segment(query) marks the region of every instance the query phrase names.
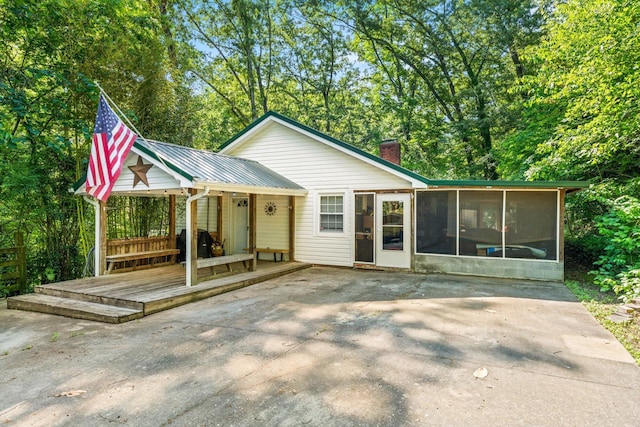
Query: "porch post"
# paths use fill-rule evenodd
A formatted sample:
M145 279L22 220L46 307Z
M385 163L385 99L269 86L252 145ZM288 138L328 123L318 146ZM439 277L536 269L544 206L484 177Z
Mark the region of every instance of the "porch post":
M85 195L83 199L94 207L94 276L97 277L103 274L106 270L106 203L98 200L94 200Z
M169 230L168 235L169 241L168 248L174 249L177 247L176 244L176 196L172 194L169 197Z
M256 194L250 194L249 197L249 249L253 256L252 263L251 261L250 271L255 271L257 267L256 246L256 234L257 214L257 210L256 206L257 202L257 198Z
M217 212L216 231L218 236L218 240L223 243L222 228L222 214L223 196L219 195L218 197L217 195Z
M97 233L95 246L96 250L94 254L95 260L95 276L105 275L106 267L107 245L107 203L102 201L98 201L98 206L96 209L96 229Z
M558 209L558 215L557 219L558 223L557 232L557 258L558 262L564 262L564 227L565 205L565 200L566 190L563 189L559 191L557 202L559 204Z
M189 193L191 195L187 200L186 237L186 255L185 264L187 276L186 285L191 286L197 284L197 198L195 197L197 194L197 189L190 189Z
M199 194L198 194L196 189L190 189L189 192L191 196L187 198L186 205L186 257L185 261L186 273L186 286L197 285L197 200L207 196L210 190L209 187L205 187L204 192Z
M289 261L294 261L295 259L295 210L296 196L289 196Z

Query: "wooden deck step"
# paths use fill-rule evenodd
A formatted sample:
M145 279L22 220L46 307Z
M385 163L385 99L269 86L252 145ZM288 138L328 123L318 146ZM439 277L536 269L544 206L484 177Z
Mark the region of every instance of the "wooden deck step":
M270 263L260 270L234 274L212 280L204 280L197 285L189 287L185 286L184 270L180 265L162 270L158 269L159 274L149 277L148 273L134 272L81 279L44 285L36 287L36 293L7 298L7 308L45 313L108 323L121 323L140 318L150 314L238 289L288 274L312 266L301 262L288 262L286 263Z
M143 311L144 307L142 303L121 298L104 295L100 293L92 293L79 289L50 286L36 286L34 289L34 293L73 300L95 303L101 305L119 307L131 309L137 311Z
M7 298L7 307L11 309L17 309L36 312L59 315L69 317L115 324L122 323L143 317L143 311L140 309L134 309L114 306L48 295L35 293Z

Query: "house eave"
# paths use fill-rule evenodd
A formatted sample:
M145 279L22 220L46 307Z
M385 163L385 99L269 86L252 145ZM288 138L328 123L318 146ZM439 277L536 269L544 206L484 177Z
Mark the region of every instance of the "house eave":
M429 179L427 188L432 189L446 188L451 189L459 189L463 188L476 189L542 189L565 190L568 192L578 191L590 187L590 182L586 181L511 181L489 180L435 180Z
M253 122L249 126L226 142L220 148L219 153L224 154L239 146L253 135L273 123L277 123L294 130L314 140L331 147L381 169L389 173L407 181L411 184L412 188L426 188L428 183L428 179L418 174L344 142L323 133L270 110L264 115Z
M240 193L255 194L274 195L305 196L308 192L306 189L302 188L297 189L291 188L264 187L260 186L250 186L238 184L204 181L200 181L196 179L191 188L202 189L209 187L211 191L225 192L230 193Z

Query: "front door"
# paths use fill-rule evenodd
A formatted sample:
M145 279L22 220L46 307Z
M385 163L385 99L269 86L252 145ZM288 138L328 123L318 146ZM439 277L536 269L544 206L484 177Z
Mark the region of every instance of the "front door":
M354 212L355 221L354 228L355 255L354 257L355 263L363 263L374 264L374 243L375 239L374 226L374 201L375 195L372 193L360 193L355 195Z
M248 198L244 197L242 198L232 198L231 211L231 236L232 238L230 250L227 250L227 255L230 254L245 253L249 243L249 231Z
M411 268L411 222L410 216L411 206L411 201L410 194L379 194L376 198L376 213L375 217L376 225L376 265L382 267Z

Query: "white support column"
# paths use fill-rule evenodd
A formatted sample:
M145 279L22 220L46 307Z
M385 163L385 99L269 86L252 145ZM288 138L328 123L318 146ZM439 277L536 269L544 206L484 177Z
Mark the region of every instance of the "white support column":
M93 206L95 211L95 221L94 244L94 276L96 277L100 276L100 258L101 254L100 235L101 211L99 203L93 200L86 196L83 196L83 199Z
M186 203L186 255L185 259L186 277L186 286L189 287L193 284L192 281L198 279L193 277L192 269L192 265L197 259L193 259L192 248L193 231L192 226L192 203L208 195L210 190L209 187L205 187L204 192L188 197Z

